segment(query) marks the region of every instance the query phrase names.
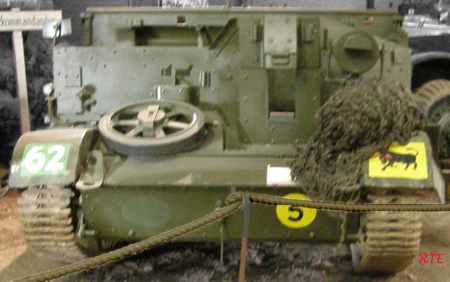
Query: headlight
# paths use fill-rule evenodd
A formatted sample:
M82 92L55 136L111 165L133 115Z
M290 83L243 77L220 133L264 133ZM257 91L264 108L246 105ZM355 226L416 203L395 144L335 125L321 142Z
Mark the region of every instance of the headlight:
M44 95L49 96L54 93L54 87L53 83L48 83L43 86L43 91Z

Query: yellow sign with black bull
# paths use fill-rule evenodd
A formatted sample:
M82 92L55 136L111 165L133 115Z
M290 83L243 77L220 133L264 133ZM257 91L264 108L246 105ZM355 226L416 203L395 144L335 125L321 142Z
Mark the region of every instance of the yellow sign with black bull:
M428 179L428 173L426 149L424 142L411 142L406 145L402 146L397 143L393 143L390 147L382 151L376 153L369 161L369 177L374 178L387 178L421 180Z

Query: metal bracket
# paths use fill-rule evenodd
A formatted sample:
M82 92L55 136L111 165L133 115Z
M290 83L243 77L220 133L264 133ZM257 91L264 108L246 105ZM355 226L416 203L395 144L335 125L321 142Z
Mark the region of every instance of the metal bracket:
M298 27L297 18L294 16L274 16L265 16L264 21L264 48L263 46L265 62L265 67L269 69L293 69L297 68L297 57ZM281 29L284 32L280 32Z
M190 77L193 67L194 66L190 65L187 68L183 69L175 69L171 63L168 67L161 70L161 76L169 76L173 77L175 86L176 84L181 84L181 81L185 81L184 77Z
M82 22L83 26L83 46L92 46L93 44L93 37L92 26L94 17L94 13L85 12L80 14L80 18Z
M211 72L209 71L204 71L200 72L200 86L203 87L207 87L211 86Z
M198 97L197 92L195 87L185 84L180 84L178 85L159 85L155 87L155 91L157 100L178 100L187 102L195 104L197 103Z
M83 114L87 112L90 112L92 107L96 105L97 101L92 97L96 90L94 85L87 85L81 89L81 91L76 94L79 99L81 103L81 110L78 114Z
M76 183L75 187L79 190L88 190L100 188L102 184L104 177L103 155L99 150L94 150L89 152L86 160L87 166L85 171L83 171L79 179Z
M256 42L260 42L262 39L262 25L258 24L253 24L251 36L251 41Z
M86 226L84 218L84 214L81 214L80 222L80 226L78 230L77 231L76 235L78 238L93 237L95 236L97 232L96 230L92 230L86 229Z
M302 36L302 40L305 44L306 43L314 42L315 38L316 38L317 30L315 23L303 23L301 24Z

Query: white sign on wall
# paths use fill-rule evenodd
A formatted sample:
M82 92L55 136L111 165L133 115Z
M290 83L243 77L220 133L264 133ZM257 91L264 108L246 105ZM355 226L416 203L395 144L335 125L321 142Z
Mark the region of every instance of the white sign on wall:
M43 25L49 22L54 21L58 21L62 19L62 11L15 11L13 12L0 12L0 31L10 31L41 30Z

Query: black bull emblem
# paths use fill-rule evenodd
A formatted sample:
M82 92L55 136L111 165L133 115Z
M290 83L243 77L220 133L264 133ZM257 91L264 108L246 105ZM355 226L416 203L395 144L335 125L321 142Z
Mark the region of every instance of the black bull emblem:
M418 154L418 151L415 155L411 154L404 154L394 153L387 150L385 150L380 153L379 158L381 162L385 165L382 169L383 172L387 167L393 167L397 163L402 163L406 165L405 170L407 170L410 166L410 165L414 164L414 170L415 168L416 170L417 166L416 158Z

